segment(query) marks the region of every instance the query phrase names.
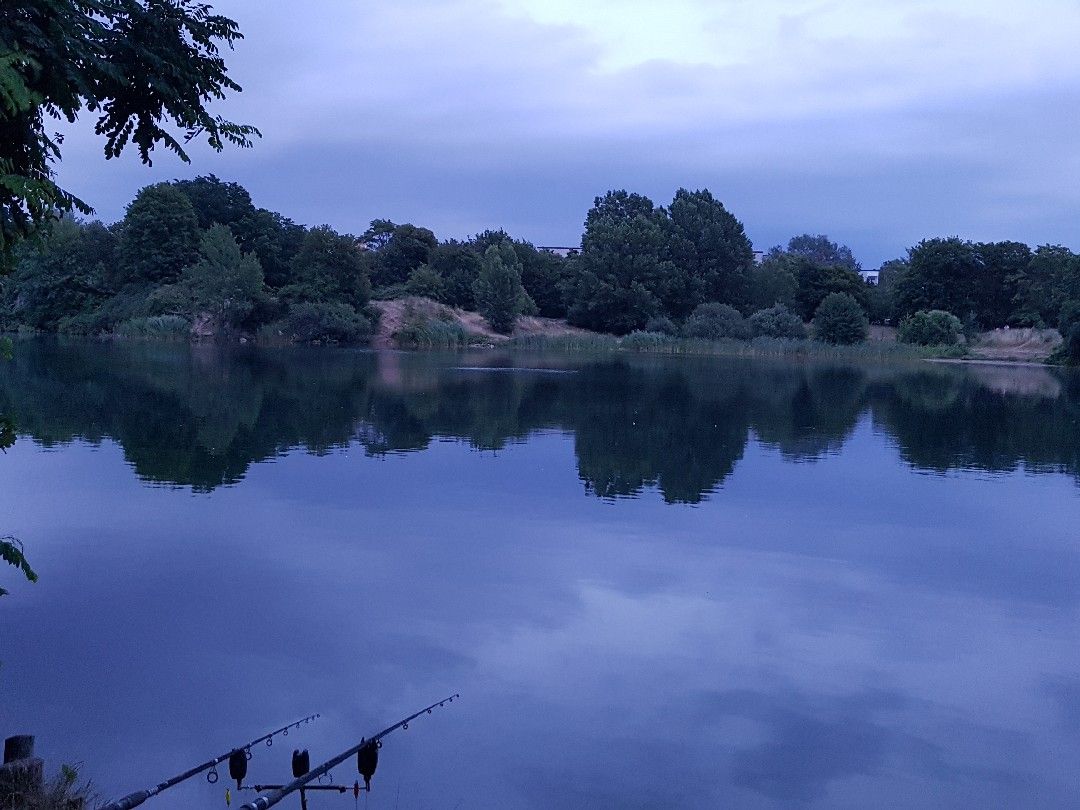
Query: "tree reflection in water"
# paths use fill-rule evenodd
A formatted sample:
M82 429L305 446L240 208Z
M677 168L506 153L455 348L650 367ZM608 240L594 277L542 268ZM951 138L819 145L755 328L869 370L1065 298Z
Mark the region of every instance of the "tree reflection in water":
M71 343L55 340L27 340L0 372L0 413L11 413L20 432L43 446L114 439L142 480L206 491L241 481L250 465L299 448L316 455L357 444L370 455L422 451L436 437L465 441L477 449L498 450L537 431L556 430L573 434L579 476L587 490L602 498L632 497L654 486L668 502L697 503L716 490L735 469L751 437L793 462L812 462L839 451L863 416L894 441L903 459L914 468L940 472L953 469L1059 471L1080 478L1080 375L1043 368L973 368L939 365L866 366L641 356L533 358L493 353L449 356L305 348L268 350L146 343ZM563 369L574 373L541 373L520 366ZM483 366L505 369L478 373Z

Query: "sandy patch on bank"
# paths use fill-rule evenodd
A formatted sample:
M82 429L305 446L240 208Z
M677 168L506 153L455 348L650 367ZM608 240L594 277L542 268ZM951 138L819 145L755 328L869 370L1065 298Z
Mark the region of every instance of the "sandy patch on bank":
M428 298L410 297L396 300L375 300L370 303L381 312L378 330L371 344L377 348L393 348L397 346L394 335L404 326L409 310L425 317L441 317L450 318L460 324L475 343L497 345L517 336L529 335L555 336L588 333L584 330L568 325L565 320L531 316L519 316L512 336L503 335L493 331L479 313L446 306Z
M971 348L971 356L976 359L998 361L1029 362L1037 363L1045 361L1063 340L1057 330L1024 328L1006 329L1001 328L982 333Z

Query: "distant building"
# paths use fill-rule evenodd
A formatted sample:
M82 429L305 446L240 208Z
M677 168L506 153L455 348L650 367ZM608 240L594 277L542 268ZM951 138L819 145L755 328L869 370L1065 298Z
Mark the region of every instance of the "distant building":
M759 264L759 265L763 262L765 255L765 251L755 250L754 249L753 254L755 264Z
M859 274L866 284L877 286L880 280L880 270L860 270Z
M552 246L538 246L537 250L547 252L565 258L576 255L580 252L580 248L576 247Z

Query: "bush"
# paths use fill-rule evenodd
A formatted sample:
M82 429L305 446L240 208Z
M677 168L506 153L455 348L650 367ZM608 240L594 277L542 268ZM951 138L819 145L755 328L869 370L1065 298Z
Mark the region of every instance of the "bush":
M634 331L620 339L620 348L632 351L654 351L677 344L678 340L672 336L658 331Z
M190 335L191 325L185 318L175 315L161 315L129 319L119 324L115 330L116 334L129 338L178 339L186 339Z
M754 336L793 339L802 339L806 337L806 329L801 319L782 304L777 304L771 307L754 312L748 320Z
M830 293L823 300L815 312L813 322L814 335L819 341L839 345L850 345L860 343L867 339L869 326L867 316L855 298L846 293Z
M751 335L750 325L738 310L726 304L711 302L697 306L687 319L682 331L685 337L710 340L729 339L749 339Z
M441 302L445 301L447 292L445 281L440 274L425 263L411 272L405 285L405 290L409 296L425 297Z
M402 283L380 286L374 289L372 295L372 300L396 300L404 298L410 295L406 288L406 284Z
M394 336L399 346L419 348L454 348L468 345L468 334L459 322L441 317L427 317L415 314L406 318L402 327Z
M669 336L676 336L678 333L678 328L671 319L664 316L649 318L644 327L644 332L651 333L657 333Z
M964 337L964 327L960 320L950 313L942 310L920 310L903 320L899 326L897 338L900 342L924 346L947 346L958 345Z
M324 341L346 343L362 342L371 336L373 329L372 322L347 304L341 303L302 302L292 305L284 319L265 331L280 333L283 336L298 342Z

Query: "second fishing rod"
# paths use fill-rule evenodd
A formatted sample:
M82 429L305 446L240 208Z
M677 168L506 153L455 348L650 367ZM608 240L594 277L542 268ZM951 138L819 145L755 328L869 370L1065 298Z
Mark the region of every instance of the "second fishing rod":
M239 810L267 810L280 802L290 794L303 790L311 782L324 775L350 757L357 756L357 767L365 782L365 789L370 789L370 781L378 762L378 750L381 746L383 738L399 728L407 729L409 723L424 714L431 714L434 709L453 702L459 695L455 694L422 709L367 738L362 738L358 744L287 784L242 806Z

